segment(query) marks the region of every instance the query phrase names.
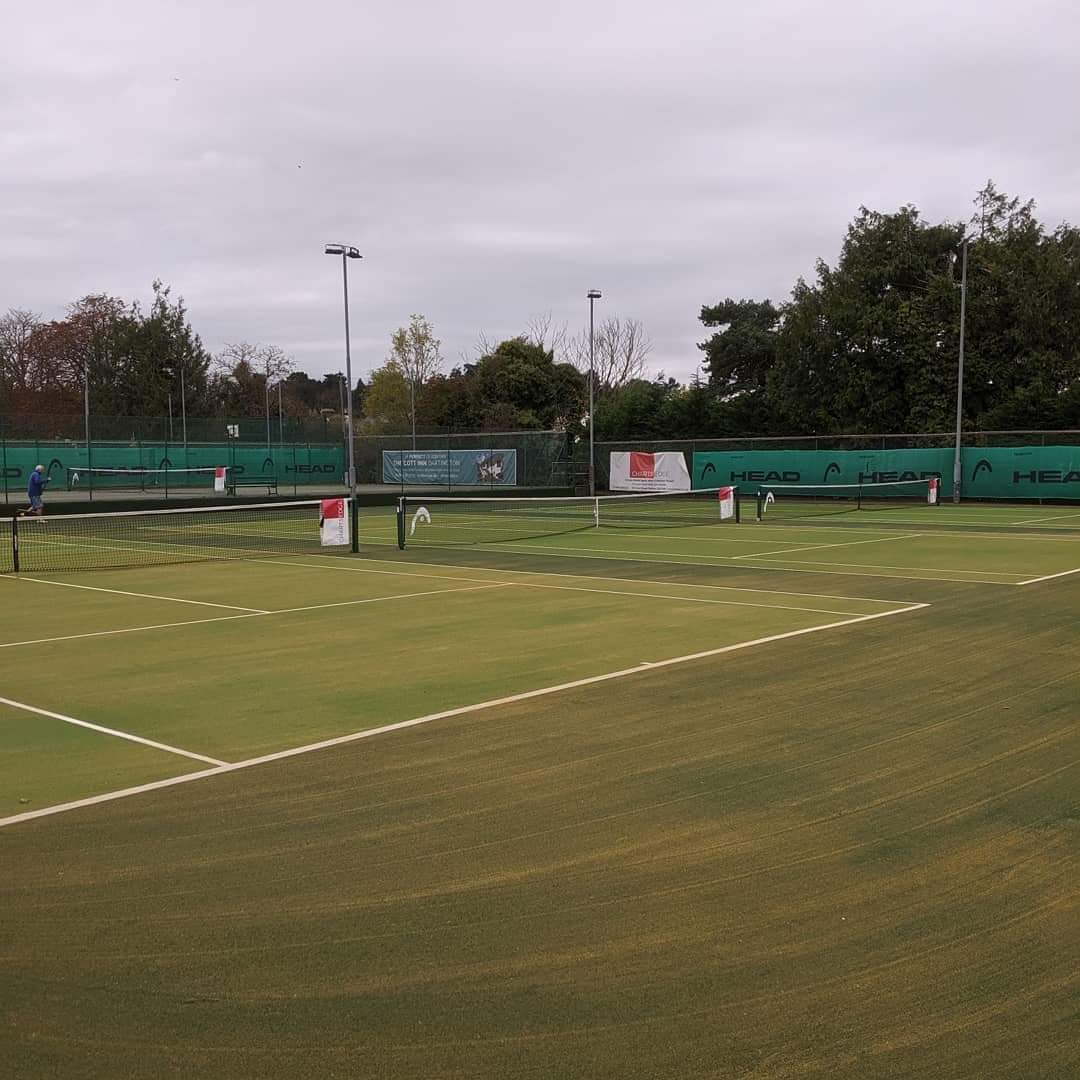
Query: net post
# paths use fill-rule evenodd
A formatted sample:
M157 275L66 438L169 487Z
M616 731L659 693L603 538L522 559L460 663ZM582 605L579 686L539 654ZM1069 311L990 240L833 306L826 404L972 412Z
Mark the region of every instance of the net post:
M736 524L741 524L741 498L738 486L736 485L733 490L734 508L734 520Z
M764 490L758 489L756 496L756 519L759 523L763 521L764 517Z
M406 545L405 538L406 498L403 496L398 499L396 515L397 535L397 541L399 550L405 550Z
M18 525L18 517L13 515L12 520L12 552L13 572L18 573L20 569L19 560Z
M354 498L349 498L349 503L351 550L354 554L359 552L358 517L358 511L357 500Z

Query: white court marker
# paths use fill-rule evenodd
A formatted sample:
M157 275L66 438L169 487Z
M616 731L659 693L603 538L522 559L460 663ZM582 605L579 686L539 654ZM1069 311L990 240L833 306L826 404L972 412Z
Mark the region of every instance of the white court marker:
M0 828L82 808L302 755L417 726L630 676L644 674L658 668L674 666L784 640L924 609L931 605L918 603L887 611L855 617L733 644L682 656L651 662L644 661L633 667L448 710L320 741L310 744L200 771L19 814L0 819Z
M177 755L222 767L228 765L223 761L152 740L92 723L9 699L0 697L0 704L16 709L44 716L53 719Z

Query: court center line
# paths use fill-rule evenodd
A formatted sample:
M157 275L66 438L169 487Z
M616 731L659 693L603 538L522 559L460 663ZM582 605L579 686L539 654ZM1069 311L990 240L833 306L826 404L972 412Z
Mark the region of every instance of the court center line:
M118 595L131 597L152 599L164 601L258 614L267 614L266 610L236 605L225 604L130 591L58 581L20 575L1 575L10 580L23 581Z
M431 714L382 726L184 775L22 813L0 819L0 828L53 815L266 764L434 722L636 675L647 676L659 668L670 667L837 628L899 615L930 607L925 603L916 603L883 612L859 616L657 661L645 661L632 667Z
M1076 568L1070 570L1034 578L1016 583L1020 586L1024 586L1042 582L1053 579L1072 575L1080 573L1080 568Z
M227 766L227 762L129 733L74 718L69 716L2 697L0 697L0 704L15 709L43 716L97 732L150 747L162 751L221 767Z
M778 555L813 550L889 542L900 540L914 539L926 535L921 533L908 534L865 540L848 541L822 544L818 544L736 556L730 557L737 560L756 558L763 558L773 555Z

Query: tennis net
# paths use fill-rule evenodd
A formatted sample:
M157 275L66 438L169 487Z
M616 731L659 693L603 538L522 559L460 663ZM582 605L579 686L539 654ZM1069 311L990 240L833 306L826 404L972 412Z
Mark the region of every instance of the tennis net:
M221 559L246 558L287 554L337 553L350 550L348 546L321 546L321 500L306 500L301 502L253 504L239 506L8 518L0 519L0 572L44 573L146 566Z
M784 519L867 510L911 509L938 505L939 480L931 478L885 482L870 482L855 484L801 485L776 484L761 487L757 494L757 521Z
M404 496L398 503L398 542L401 549L418 545L465 546L502 543L546 537L598 528L619 528L644 531L654 529L738 522L740 514L738 490L728 487L669 493L651 493L579 497L485 498Z

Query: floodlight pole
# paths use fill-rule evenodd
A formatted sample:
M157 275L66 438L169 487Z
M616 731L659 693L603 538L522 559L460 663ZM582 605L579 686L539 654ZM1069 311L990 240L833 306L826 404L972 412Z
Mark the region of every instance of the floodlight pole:
M601 292L596 289L590 289L586 295L589 302L589 439L589 496L595 496L594 422L594 302L601 298Z
M968 242L965 237L962 246L961 307L960 314L957 393L955 445L953 475L953 503L958 504L961 498L962 472L961 453L963 396L964 361L968 248Z
M354 526L352 530L352 546L354 551L358 550L358 541L355 525L357 519L356 506L356 480L354 454L353 415L353 382L351 372L351 355L348 288L347 259L362 259L357 247L341 244L327 244L324 250L325 254L340 255L342 260L345 327L346 365L346 384L347 478L346 482L350 497L351 517Z
M87 474L90 502L93 497L92 452L91 446L90 415L89 382L89 360L84 361L83 380L84 414L84 433L87 455Z

